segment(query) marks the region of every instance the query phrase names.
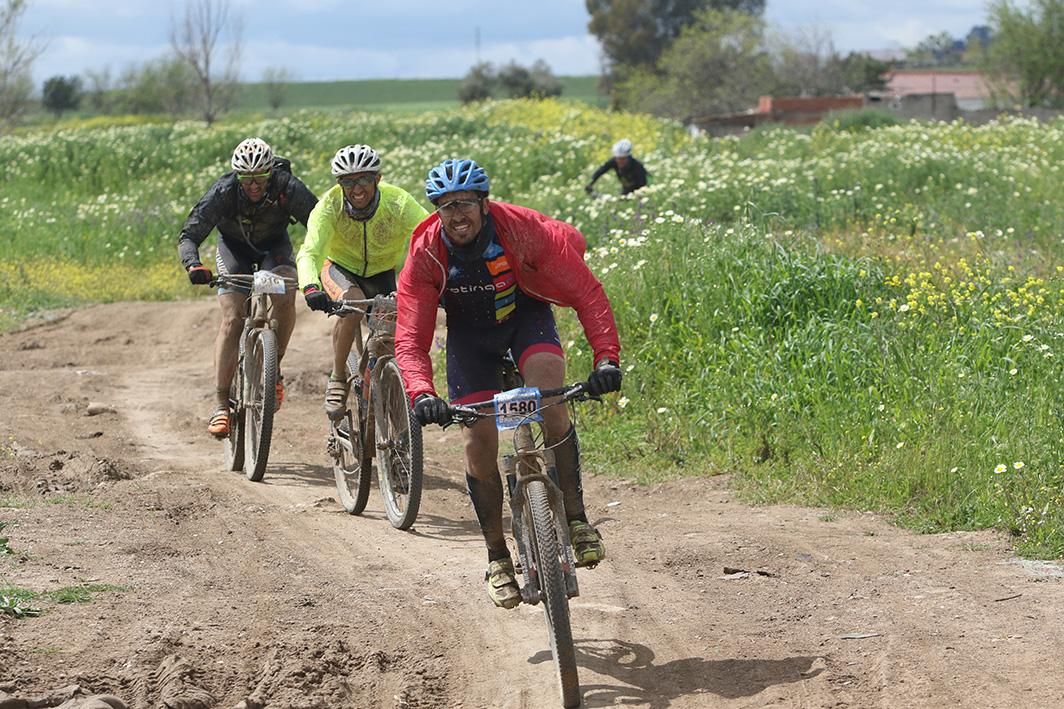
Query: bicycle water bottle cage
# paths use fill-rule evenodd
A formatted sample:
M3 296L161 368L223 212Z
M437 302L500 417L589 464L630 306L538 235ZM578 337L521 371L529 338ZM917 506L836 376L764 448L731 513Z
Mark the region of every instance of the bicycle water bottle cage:
M540 413L541 403L540 389L533 387L521 387L496 394L493 398L496 425L499 430L513 429L525 424L533 422L542 422L542 417Z

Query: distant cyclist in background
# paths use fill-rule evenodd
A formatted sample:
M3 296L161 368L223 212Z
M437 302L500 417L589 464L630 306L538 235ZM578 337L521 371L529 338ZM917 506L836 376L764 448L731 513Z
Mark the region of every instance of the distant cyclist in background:
M623 138L615 143L612 149L612 157L600 166L592 175L590 182L585 186L585 190L590 194L596 181L607 172L611 170L615 171L621 184L621 195L628 194L643 187L648 184L648 174L642 163L632 156L632 144L629 139Z
M311 310L329 311L333 300L374 298L377 294L392 294L396 288L396 271L403 260L412 230L427 216L427 212L408 192L381 180L381 160L377 151L367 145L350 145L338 150L331 162L331 171L338 183L325 193L311 214L306 238L296 258L300 285ZM344 414L348 392L346 361L360 327L360 320L353 317L337 318L332 335L333 365L326 391L325 410L332 419Z
M438 209L413 232L409 256L399 277L396 358L420 424L449 422L448 402L436 395L429 352L433 342L437 306L442 300L447 322L446 357L448 396L455 405L489 399L502 388L501 363L509 351L529 386L554 389L565 384L565 361L550 304L575 308L597 363L589 378L589 391L596 395L618 390L621 385L618 332L610 305L602 286L584 263L585 239L575 227L526 208L489 199L488 174L472 160L444 160L427 174L426 196ZM497 464L498 432L493 421L485 419L463 431L469 493L486 543L489 563L486 575L488 595L498 607L513 608L521 599L502 525L503 488ZM600 534L588 522L583 504L578 440L565 406L553 406L542 411L548 444L554 448L560 485L577 565L594 565L606 557Z
M298 220L305 225L317 200L314 194L292 173L289 160L274 155L270 145L258 138L247 138L237 146L231 157L231 170L217 180L191 210L178 239L179 256L192 284L207 284L214 278L211 269L201 264L199 246L215 227L219 233L216 267L221 274L251 274L257 269L271 271L282 276L295 278L296 273L288 226ZM229 389L237 364L240 339L248 290L219 288L218 296L223 315L215 343L216 406L209 419L208 432L222 439L229 434ZM278 361L282 360L294 326L294 291L281 295L271 296L278 325ZM284 397L283 378L278 374L276 400L278 408Z

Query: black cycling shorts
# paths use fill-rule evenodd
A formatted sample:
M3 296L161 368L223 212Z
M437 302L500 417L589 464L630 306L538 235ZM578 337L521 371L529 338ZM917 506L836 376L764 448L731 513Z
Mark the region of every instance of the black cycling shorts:
M240 254L236 253L224 238L219 238L216 262L217 273L225 275L253 274L257 270L272 271L284 276L295 277L295 267L291 242L287 238L280 240L272 248L253 258L243 255L246 250L241 250ZM250 288L228 287L218 287L218 294L238 292L243 293L250 293ZM287 272L285 267L292 270Z
M518 307L510 318L495 327L468 329L448 328L446 350L448 396L453 404L465 404L488 400L502 389L501 361L508 350L523 374L526 358L539 352L549 352L563 356L552 310L547 303L535 302L522 307Z

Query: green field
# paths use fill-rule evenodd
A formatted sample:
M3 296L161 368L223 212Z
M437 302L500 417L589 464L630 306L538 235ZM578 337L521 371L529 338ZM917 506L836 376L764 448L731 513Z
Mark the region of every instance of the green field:
M0 267L0 321L9 328L39 309L133 298L169 299L193 294L176 260L176 236L190 207L226 165L231 148L249 133L268 139L315 192L329 186L328 160L338 146L365 141L382 151L386 178L420 198L425 171L444 157L473 156L491 173L494 197L526 204L576 224L589 239L589 261L613 302L622 340L623 395L581 412L581 436L592 470L641 481L728 472L748 500L806 503L885 512L915 529L933 531L995 527L1013 533L1021 553L1046 557L1064 556L1064 202L1064 121L1005 120L985 125L917 123L871 129L826 123L804 132L762 128L742 138L694 138L677 123L558 101L497 102L423 115L400 112L297 111L278 118L223 122L207 129L197 122L72 125L0 138L0 228L7 241ZM630 197L587 197L582 186L619 136L630 137L652 175L652 185ZM572 372L578 376L590 366L590 354L573 316L559 319ZM606 175L599 188L609 194L617 181Z
M413 79L408 80L377 80L314 82L294 82L287 87L282 110L341 107L353 111L380 111L417 112L458 107L457 94L461 79ZM563 86L562 100L582 101L594 106L605 106L608 102L607 96L598 93L598 76L558 77ZM264 85L256 83L243 84L235 110L265 112L270 110Z

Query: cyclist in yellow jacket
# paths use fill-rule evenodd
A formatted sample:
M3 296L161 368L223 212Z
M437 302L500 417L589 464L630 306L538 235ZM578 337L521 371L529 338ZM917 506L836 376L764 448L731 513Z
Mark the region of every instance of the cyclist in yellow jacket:
M381 161L378 152L368 145L350 145L338 150L331 162L331 171L338 184L326 192L310 214L305 240L296 258L299 284L311 310L330 311L333 300L371 298L379 294L390 294L396 290L396 272L403 260L412 231L427 216L427 212L408 192L381 180ZM326 392L325 408L328 416L338 418L344 414L347 396L346 359L360 331L359 318L338 318L332 330L333 366Z

